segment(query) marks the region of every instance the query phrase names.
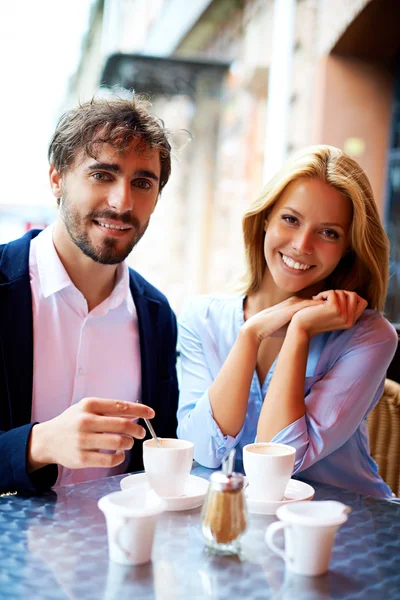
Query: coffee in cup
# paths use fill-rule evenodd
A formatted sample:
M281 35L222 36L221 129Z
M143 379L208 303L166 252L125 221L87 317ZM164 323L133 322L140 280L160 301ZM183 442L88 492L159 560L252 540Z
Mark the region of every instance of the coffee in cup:
M268 501L280 501L283 499L286 487L291 477L294 467L296 451L294 447L288 445L277 443L260 443L247 444L243 449L243 462L244 468L249 485L248 493L251 498L255 500Z
M172 497L183 496L185 492L185 488L192 466L193 461L194 443L185 440L169 438L159 438L161 444L159 447L154 439L146 440L143 444L143 461L146 474L150 485L157 494L163 497Z

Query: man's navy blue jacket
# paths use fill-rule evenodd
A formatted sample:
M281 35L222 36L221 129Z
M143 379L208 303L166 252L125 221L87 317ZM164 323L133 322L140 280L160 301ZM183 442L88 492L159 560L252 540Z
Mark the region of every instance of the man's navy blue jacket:
M27 471L26 458L28 440L32 426L31 417L33 378L33 331L32 304L29 271L29 258L30 242L40 231L29 231L20 239L0 246L0 491L14 491L35 492L48 489L55 483L57 476L57 465L49 465L29 475ZM137 311L139 330L141 358L142 394L141 402L152 407L157 415L153 420L154 429L160 437L176 437L176 415L178 399L178 388L176 372L176 318L165 297L137 273L130 268L130 288ZM135 440L127 472L142 470L142 441ZM53 335L50 329L46 335Z

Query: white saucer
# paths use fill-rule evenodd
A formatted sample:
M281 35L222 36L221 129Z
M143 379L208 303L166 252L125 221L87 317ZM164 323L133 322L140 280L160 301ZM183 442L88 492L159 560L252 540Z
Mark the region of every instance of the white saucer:
M166 511L178 511L189 510L201 506L202 504L208 489L208 482L206 479L193 475L189 475L185 489L185 493L183 496L163 498L167 506ZM148 488L149 493L154 494L153 490L149 487L148 479L146 473L137 473L123 478L120 483L122 490L134 490L135 488L144 487Z
M277 509L281 506L288 503L311 500L314 496L315 492L314 488L308 484L298 480L290 479L286 488L284 498L280 501L266 501L258 499L251 499L250 486L245 487L245 495L246 495L248 511L255 514L275 515Z

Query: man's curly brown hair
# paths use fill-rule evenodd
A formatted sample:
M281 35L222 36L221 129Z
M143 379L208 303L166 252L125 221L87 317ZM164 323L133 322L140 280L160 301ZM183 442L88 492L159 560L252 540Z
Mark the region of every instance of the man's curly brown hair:
M72 166L77 155L81 151L92 158L96 158L96 147L106 143L119 152L124 152L135 138L139 142L136 150L152 148L158 148L160 152L160 160L161 168L159 189L160 193L168 181L171 171L171 146L168 140L169 132L165 129L163 121L149 112L149 102L145 99L133 94L131 99L116 98L108 99L95 97L90 101L79 105L75 108L64 113L59 120L49 145L48 154L49 162L62 174L68 171Z

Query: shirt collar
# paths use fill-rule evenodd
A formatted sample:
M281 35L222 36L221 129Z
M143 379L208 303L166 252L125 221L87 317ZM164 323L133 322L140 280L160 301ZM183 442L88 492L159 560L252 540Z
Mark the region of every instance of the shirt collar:
M36 260L40 284L43 296L46 298L70 286L75 287L63 265L58 255L53 242L53 233L54 223L41 232L32 242L35 246ZM116 281L113 291L110 295L104 302L107 306L102 306L108 310L113 309L125 302L129 312L133 314L135 309L133 299L130 292L129 279L129 270L125 261L118 265Z
M108 310L116 308L124 302L130 314L134 314L134 304L129 285L129 271L128 266L125 261L118 265L116 282L113 291L106 301L108 304Z
M42 294L46 298L73 284L60 259L54 246L52 237L53 233L54 223L41 232L32 242L35 246L36 260L39 278Z

